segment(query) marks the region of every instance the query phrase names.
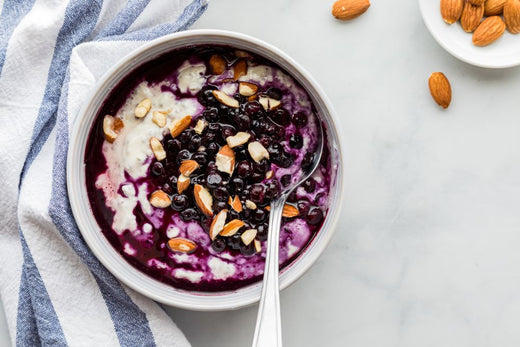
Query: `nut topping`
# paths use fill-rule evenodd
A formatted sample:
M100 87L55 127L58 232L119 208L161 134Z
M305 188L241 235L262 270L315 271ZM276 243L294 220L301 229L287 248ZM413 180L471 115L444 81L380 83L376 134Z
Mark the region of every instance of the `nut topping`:
M134 111L135 116L138 118L143 118L147 115L151 108L151 100L147 98L143 100L136 106L136 107Z
M245 204L247 208L253 210L257 209L257 205L253 202L250 200L246 200Z
M260 163L261 160L265 158L269 159L269 153L261 143L257 141L255 141L248 144L248 151L251 156L255 162Z
M209 234L211 240L214 240L221 231L223 230L227 216L228 209L223 209L216 215L211 224Z
M240 200L237 194L232 199L231 195L228 200L228 204L236 211L238 212L242 212L243 208Z
M216 156L215 164L216 164L218 170L222 172L228 173L230 176L233 172L235 163L235 153L228 145L224 145L219 151Z
M106 140L110 143L113 143L118 136L120 131L124 126L123 122L119 117L115 117L110 115L106 115L103 120L103 129Z
M299 210L294 206L286 203L283 208L282 215L282 216L287 218L291 218L295 217L299 215ZM265 210L270 211L270 206L267 206L266 205Z
M171 200L167 193L161 190L155 190L151 195L149 201L152 206L159 208L166 208L170 206L171 204Z
M231 236L237 233L239 229L243 227L246 224L242 221L237 219L234 219L225 225L223 229L220 233L220 235L227 237Z
M251 96L257 93L258 89L258 86L255 84L247 82L239 82L239 94L240 94L247 97Z
M212 211L213 200L212 196L208 190L202 186L198 184L195 184L194 189L194 193L195 201L201 212L208 216L213 216L213 209Z
M257 230L255 229L247 229L241 234L241 238L242 242L246 245L248 245L255 239L257 232Z
M177 189L179 194L180 194L188 188L190 183L190 178L181 174L178 178L177 181Z
M259 240L255 239L254 242L254 246L257 253L260 253L262 249L261 242Z
M162 128L163 127L166 125L167 121L166 111L155 111L153 112L152 121L160 127Z
M241 59L242 60L237 61L234 66L234 79L237 80L241 77L247 74L247 64L245 60Z
M259 101L263 108L267 111L272 110L278 108L281 104L282 103L278 100L262 95L263 96L260 96L258 101Z
M227 65L225 60L222 56L215 54L210 57L209 63L210 69L212 74L219 75L223 74L225 72L226 68Z
M219 90L213 90L212 92L215 98L221 103L229 107L236 108L240 107L239 106L239 102L235 99L231 97L223 92Z
M227 137L226 140L227 143L230 148L233 148L241 145L247 143L247 142L251 136L249 133L243 132L238 132L236 135Z
M173 121L169 127L172 138L176 137L190 125L192 118L190 115L188 115L181 118Z
M185 176L188 177L201 166L194 160L183 160L179 168L180 173Z
M151 137L149 142L153 153L157 160L160 161L166 158L166 153L160 141L160 140L155 137Z
M208 124L208 122L202 119L199 119L197 122L195 127L194 128L195 132L200 135Z
M168 247L173 251L178 252L189 254L196 250L197 246L197 244L191 240L184 238L178 237L170 239L167 243Z

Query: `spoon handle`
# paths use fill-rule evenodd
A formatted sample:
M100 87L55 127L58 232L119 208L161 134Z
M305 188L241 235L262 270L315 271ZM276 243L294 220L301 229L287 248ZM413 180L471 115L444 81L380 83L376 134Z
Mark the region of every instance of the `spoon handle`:
M282 347L282 335L280 309L279 288L279 239L283 207L285 203L285 196L283 196L272 202L270 208L269 227L265 265L261 298L256 324L253 347Z

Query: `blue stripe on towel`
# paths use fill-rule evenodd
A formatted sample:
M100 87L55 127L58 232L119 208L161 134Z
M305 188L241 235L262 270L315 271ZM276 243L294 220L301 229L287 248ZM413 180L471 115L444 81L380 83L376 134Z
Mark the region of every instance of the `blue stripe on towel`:
M108 25L98 34L94 40L105 37L114 36L124 34L129 27L139 16L146 7L149 4L150 0L129 0L124 8L120 11L118 13Z
M49 212L52 220L64 238L89 268L97 282L112 319L121 346L155 346L155 341L145 314L130 298L120 283L99 261L90 251L83 239L73 217L67 194L66 183L66 163L68 144L68 117L67 112L69 73L67 73L64 88L64 93L61 98L57 118L56 131L57 135L55 149L53 171L53 181Z
M38 269L34 261L31 253L27 245L21 229L20 230L20 236L24 258L24 264L21 282L21 291L28 290L30 301L30 309L33 312L25 312L20 309L20 304L26 309L28 309L28 298L24 296L24 301L19 303L19 307L17 319L17 335L16 337L18 346L34 346L34 344L26 344L31 341L38 341L34 331L34 327L30 326L35 323L29 321L23 316L32 313L38 328L39 336L42 346L68 346L58 318L48 294ZM24 325L28 322L29 326ZM26 327L31 329L25 329Z
M0 16L0 74L1 74L5 60L9 40L16 27L22 19L31 9L35 1L36 0L5 0L3 6Z
M29 288L29 283L25 272L22 268L22 272L19 290L18 312L17 316L16 333L17 346L40 346L41 343L38 332L35 313L32 306Z

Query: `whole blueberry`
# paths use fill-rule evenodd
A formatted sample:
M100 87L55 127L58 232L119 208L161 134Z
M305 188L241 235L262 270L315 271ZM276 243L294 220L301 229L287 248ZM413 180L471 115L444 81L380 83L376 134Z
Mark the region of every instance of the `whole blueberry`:
M215 172L211 172L213 173L209 173L206 178L206 183L208 187L213 189L218 187L222 182L222 175L219 174L221 173Z
M294 113L292 117L292 122L297 128L301 128L307 125L307 115L302 111L298 111Z
M301 149L303 145L303 138L300 134L294 133L296 134L292 134L289 140L289 145L293 148L297 149Z
M223 238L219 237L213 241L211 245L214 251L218 253L222 252L226 247L226 242Z
M258 204L263 204L265 197L265 189L263 185L259 184L255 184L251 187L250 194L250 200Z
M188 207L189 202L189 198L186 195L182 194L174 194L172 197L172 201L171 206L173 210L177 211L181 211Z
M308 193L312 193L315 191L316 187L316 182L312 177L310 178L309 178L303 182L302 186Z
M165 170L163 164L160 162L154 162L152 165L151 171L154 175L159 176L160 176L165 173Z
M242 161L237 164L236 169L236 173L238 177L245 178L249 176L252 172L252 167L250 162L245 160Z
M316 225L320 223L323 219L323 213L321 209L317 207L315 207L309 211L306 217L307 222L311 225Z
M266 93L268 96L269 97L273 99L280 100L282 99L283 95L282 91L278 88L272 87L268 89Z
M278 124L284 126L289 125L291 122L291 116L289 112L284 108L279 108L272 112L271 119Z

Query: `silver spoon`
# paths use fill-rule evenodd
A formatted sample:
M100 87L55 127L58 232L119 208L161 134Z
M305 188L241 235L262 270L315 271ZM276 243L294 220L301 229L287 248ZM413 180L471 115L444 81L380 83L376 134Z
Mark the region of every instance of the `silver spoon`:
M287 198L293 190L311 176L318 166L320 161L323 149L323 129L320 121L316 117L317 135L317 143L312 165L305 171L300 179L296 182L287 186L281 193L279 197L271 202L266 256L261 298L259 306L253 343L253 347L282 347L282 335L279 294L279 240L283 208Z

